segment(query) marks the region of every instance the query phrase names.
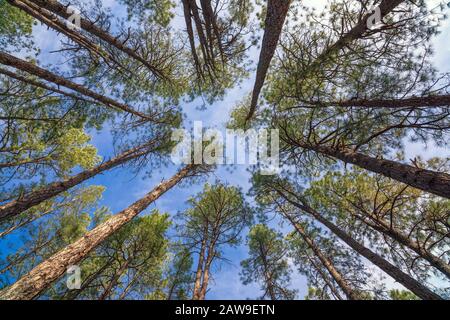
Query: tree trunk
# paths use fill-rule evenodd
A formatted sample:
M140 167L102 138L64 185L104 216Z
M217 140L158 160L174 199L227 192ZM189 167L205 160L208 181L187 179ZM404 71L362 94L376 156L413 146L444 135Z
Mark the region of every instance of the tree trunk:
M368 30L368 22L374 13L372 12L366 15L359 21L357 25L352 28L349 32L345 34L338 40L318 56L310 66L308 69L312 71L314 70L344 48L350 43L354 41L363 37L365 32ZM381 14L381 18L383 18L393 11L397 7L406 0L383 0L379 6Z
M0 299L23 300L33 299L64 274L69 266L79 264L94 249L111 235L131 220L167 191L194 172L197 166L193 165L188 165L168 180L164 181L149 193L126 209L115 215L92 230L88 232L81 238L52 256L37 266L11 286L0 291Z
M126 260L116 273L111 280L108 285L100 296L98 300L105 300L110 296L112 291L114 287L118 282L120 278L125 272L127 269L129 264L129 260Z
M318 248L314 242L306 233L302 226L298 223L290 216L286 214L285 216L291 223L298 233L308 246L314 253L319 259L324 266L328 271L332 277L347 296L349 300L360 300L361 298L357 292L353 289L345 279L341 273L336 269L332 261Z
M24 0L21 1L17 0L7 0L11 5L27 13L28 14L54 30L63 34L76 43L85 48L99 57L104 56L97 46L88 39L81 34L75 31L68 28L66 24L62 22L50 12ZM112 57L105 57L105 60L112 59Z
M96 101L110 108L116 108L150 121L155 119L151 117L135 110L128 106L105 96L98 94L83 86L70 81L60 76L54 74L33 64L15 57L3 52L0 52L0 63L11 66L22 71L32 74L47 81L51 82L59 86L63 86L79 93L85 96L95 99Z
M399 230L394 227L392 227L385 221L372 217L375 222L369 222L365 219L361 218L360 220L367 225L377 231L382 233L386 235L407 247L412 250L416 253L423 259L427 261L434 267L450 278L450 266L444 261L438 257L434 255L424 248L417 243L412 240L406 235Z
M193 300L199 300L200 298L200 292L202 284L202 279L203 269L205 257L207 238L207 232L208 226L206 221L205 223L202 242L199 256L198 260L198 264L196 274L194 287L193 294Z
M132 58L140 62L148 68L153 74L159 78L164 79L166 78L163 72L157 67L153 65L144 58L137 53L136 50L126 46L123 42L118 39L120 37L115 37L99 27L94 23L87 20L81 17L80 20L80 27L84 30L94 35L128 55ZM61 4L55 0L29 0L34 3L40 7L44 8L65 19L69 19L72 14L68 13L67 6Z
M0 51L0 63L6 65L13 67L19 70L23 71L60 86L62 86L75 91L85 96L87 96L97 101L110 108L116 108L139 117L145 120L154 121L153 117L150 116L135 110L129 106L97 93L83 86L68 80L51 72L41 68L33 64L15 57L4 52Z
M321 153L321 154L336 158L346 163L350 163L373 172L380 174L421 190L432 193L439 196L450 199L450 175L446 173L433 171L419 168L393 161L372 157L359 153L347 148L336 148L320 145L316 146L308 144L295 143L300 147Z
M267 14L265 22L265 30L263 38L257 70L256 79L252 94L252 98L248 116L247 114L246 122L248 122L253 116L257 108L258 100L267 75L267 73L276 50L278 42L280 38L282 29L292 0L268 0L267 9Z
M342 107L370 108L393 108L397 109L406 108L436 107L441 107L450 106L450 95L439 95L435 96L416 97L401 99L396 99L384 100L380 99L370 100L353 100L328 103L326 105L334 105Z
M319 213L307 205L293 201L283 196L289 202L301 210L311 215L318 221L325 226L350 247L364 257L374 264L416 295L422 299L427 300L441 300L442 298L413 278L374 252L362 245L338 227L326 219ZM292 216L289 220L293 223Z
M72 177L65 180L51 183L22 196L18 199L3 205L0 205L0 221L16 216L28 209L45 201L87 180L96 175L120 165L131 160L149 153L152 150L142 150L156 143L156 141L152 141L136 148L131 149L112 159L92 169L84 171Z

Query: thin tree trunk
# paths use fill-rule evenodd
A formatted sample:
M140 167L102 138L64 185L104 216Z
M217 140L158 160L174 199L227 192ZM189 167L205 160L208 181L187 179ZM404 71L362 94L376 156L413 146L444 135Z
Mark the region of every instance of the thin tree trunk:
M200 251L197 268L194 287L193 294L193 300L199 300L200 298L201 292L202 278L205 256L206 249L207 235L207 222L205 222L204 232Z
M443 299L425 286L380 256L364 246L355 240L345 232L335 225L326 219L319 213L304 203L299 203L291 200L283 195L284 198L299 209L311 215L319 222L325 226L350 247L389 275L420 298L426 300L440 300ZM286 217L293 223L294 223L292 217Z
M15 57L5 52L0 51L0 63L6 65L10 66L38 77L45 80L72 90L96 100L97 101L110 108L116 108L139 117L145 120L154 121L153 117L150 116L135 110L129 106L97 93L83 86L68 80L49 71L41 68L33 64Z
M307 70L314 70L344 48L350 43L354 41L363 37L365 33L368 29L368 22L374 13L372 12L366 15L359 21L357 25L352 28L349 32L345 34L338 40L334 44L329 47L317 57ZM382 19L394 10L398 6L402 3L407 1L403 0L383 0L379 6L380 11Z
M41 22L54 30L63 34L76 43L98 56L103 56L99 49L96 45L92 44L90 40L85 37L81 34L73 30L70 30L65 23L63 23L56 17L51 13L33 4L26 1L11 0L7 0L9 4L25 12Z
M48 91L49 91L60 94L73 99L82 101L87 102L93 104L100 105L102 104L98 102L93 100L87 99L85 97L73 94L45 84L41 82L22 76L8 70L1 68L0 69L0 73L5 75L9 77L30 85L44 89Z
M431 253L416 242L415 242L406 235L399 230L394 227L392 227L385 221L372 217L375 222L368 222L366 219L360 218L361 221L370 227L377 231L386 235L407 247L412 250L416 253L423 259L427 261L434 267L450 278L450 266L444 261Z
M13 300L26 300L33 299L64 274L69 266L78 264L87 257L89 253L110 236L148 207L152 203L182 180L194 173L198 166L194 165L188 165L168 180L164 181L142 198L124 210L110 218L87 233L81 238L52 256L48 259L37 266L11 286L0 291L0 299Z
M252 98L249 110L249 114L247 115L246 122L248 122L253 116L257 108L258 100L267 75L267 73L276 50L281 34L281 32L292 0L268 0L267 9L267 14L265 22L265 30L263 38L257 70L256 79L252 94Z
M446 198L450 198L450 175L446 173L423 169L400 163L395 161L372 157L359 153L347 148L337 148L321 145L314 146L309 144L294 142L299 147L314 151L328 156L336 158L346 163L350 163L373 172L383 175L421 190Z
M381 108L393 108L397 109L406 108L436 107L450 106L450 95L435 95L437 96L416 97L401 99L396 99L384 100L380 99L370 100L354 100L335 102L330 103L329 105L334 105L342 107Z
M0 205L0 221L16 216L28 209L45 201L81 183L100 173L118 166L131 160L149 153L151 150L144 149L156 143L156 141L152 141L136 148L131 149L112 159L92 169L86 170L76 175L65 180L54 182L23 195L19 198L3 205Z
M306 233L302 226L298 223L289 215L285 214L285 216L291 223L301 237L318 258L342 290L350 300L360 300L361 298L357 292L353 289L345 279L343 275L336 269L332 261L321 251L310 237Z
M115 273L113 277L111 280L108 285L100 296L98 300L105 300L110 296L112 291L114 287L118 282L120 278L125 272L128 267L129 263L129 259L128 261L125 261L121 267L120 265L120 267L116 274Z
M94 23L80 17L80 27L84 30L96 36L106 42L112 46L125 53L132 58L140 62L144 65L156 76L162 79L166 78L164 74L158 67L153 65L148 61L136 52L136 50L126 46L123 42L119 40L119 37L115 37L99 27ZM48 10L61 17L65 19L69 19L72 14L68 13L67 6L61 4L55 0L29 0L39 6Z
M338 301L339 300L343 300L340 294L328 277L323 271L309 255L308 254L308 259L311 263L314 268L315 268L331 291Z

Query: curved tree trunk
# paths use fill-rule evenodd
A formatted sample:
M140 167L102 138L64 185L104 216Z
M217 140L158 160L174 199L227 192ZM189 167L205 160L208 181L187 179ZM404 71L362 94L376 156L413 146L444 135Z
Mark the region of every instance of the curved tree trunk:
M88 232L81 238L44 261L12 285L0 291L0 299L13 300L27 300L35 298L56 280L60 278L66 271L69 266L78 264L95 248L110 236L144 210L152 203L182 180L195 172L197 165L188 165L168 180L164 181L142 198L130 206L126 209L115 215Z

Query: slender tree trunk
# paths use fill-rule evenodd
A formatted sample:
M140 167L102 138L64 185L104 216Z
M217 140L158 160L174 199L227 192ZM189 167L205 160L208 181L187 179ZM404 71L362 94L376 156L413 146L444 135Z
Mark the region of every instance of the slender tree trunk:
M450 266L444 261L430 252L396 228L391 226L385 221L372 217L375 222L370 222L363 218L359 219L364 223L375 230L386 235L407 247L412 250L416 253L423 259L427 261L434 267L450 278Z
M204 267L205 257L207 238L207 222L205 222L203 237L201 245L201 247L199 255L197 268L193 293L193 300L199 300L201 294L200 294L202 282L202 276Z
M215 256L214 247L215 246L211 246L208 250L208 254L205 265L205 271L204 269L202 284L199 297L199 300L205 300L207 289L209 284L210 272L211 265Z
M111 235L131 220L166 192L188 176L195 173L197 165L188 165L168 180L164 181L149 193L126 209L115 215L85 234L83 237L71 244L37 266L11 286L0 291L0 299L15 300L24 300L33 299L64 274L69 266L79 264L94 249Z
M330 46L315 59L308 69L312 71L331 58L350 43L354 41L363 37L368 30L368 21L372 18L373 12L366 15L359 21L357 25L352 28L349 32L345 34L338 40ZM381 18L383 18L393 11L397 7L406 0L382 0L379 6Z
M63 34L76 43L98 56L103 56L99 49L96 45L92 44L90 40L85 37L81 34L75 31L68 28L66 24L62 22L56 17L51 13L46 10L36 6L36 5L25 0L20 1L18 0L7 0L11 5L25 12L41 22L54 30Z
M105 300L110 296L113 289L117 284L120 278L125 272L127 269L129 264L129 260L128 260L126 261L125 261L111 280L108 285L100 296L98 300Z
M0 206L0 221L16 216L28 209L45 201L81 183L100 173L118 166L131 160L147 154L152 150L145 149L156 143L156 141L152 141L133 149L131 149L112 159L92 169L86 170L74 176L62 181L54 182L23 195L18 199Z
M328 103L326 105L333 105L343 107L370 108L393 108L397 109L406 108L436 107L450 106L450 95L435 95L437 96L416 97L401 99L396 99L384 100L380 99L370 100L353 100Z
M91 33L112 46L125 53L132 58L140 62L144 65L156 76L162 79L166 78L164 74L158 67L153 65L143 57L137 53L137 51L131 48L126 46L123 42L119 40L119 37L115 37L99 27L94 23L87 20L81 17L80 20L80 27L87 32ZM55 0L29 0L34 3L40 7L44 8L65 19L69 19L72 14L68 12L68 7L62 4Z
M45 90L60 94L73 99L77 101L78 100L86 102L93 104L99 105L102 104L98 102L93 100L87 99L82 96L76 95L45 84L41 82L22 76L15 73L2 68L0 68L0 73L17 80L30 85L41 88Z
M199 59L196 49L194 33L192 24L190 7L189 4L188 0L182 0L183 7L184 11L184 16L188 35L191 49L191 53L193 57L195 66L200 77L203 77L203 73Z
M446 198L450 198L450 175L446 173L433 171L419 168L393 161L379 158L375 158L359 153L347 148L337 148L321 145L316 146L302 143L294 142L297 146L307 149L332 157L336 158L346 163L350 163L373 172L383 175L421 190Z
M328 277L323 271L309 255L308 254L308 259L311 263L314 268L315 268L322 278L326 284L330 289L332 293L336 298L338 300L343 300L342 296L340 294L333 283L332 284L330 280Z
M41 68L33 64L15 57L5 52L0 51L0 63L6 65L13 67L19 70L23 71L60 86L62 86L75 91L85 96L87 96L97 101L110 108L116 108L139 117L145 120L154 121L153 117L150 116L135 110L129 106L97 93L83 86L68 80L51 72Z
M264 276L267 287L267 290L271 299L272 300L276 300L276 297L272 281L272 276L268 268L267 258L266 249L265 251L260 241L259 246L260 255L263 263L264 272Z
M267 14L265 22L265 30L263 38L257 70L256 79L252 94L252 98L248 116L247 114L246 122L248 122L253 116L257 108L258 100L267 75L267 73L276 50L278 42L280 38L282 30L291 2L291 0L268 0L267 9Z
M362 245L338 227L326 219L319 213L306 204L293 201L284 196L282 197L301 210L311 215L318 221L325 226L350 247L389 275L420 298L426 300L440 300L443 299L425 286L380 256L369 249ZM292 217L286 217L293 223L294 223Z
M360 300L361 298L357 292L351 287L344 277L335 267L332 261L321 251L310 237L306 233L302 226L298 223L289 215L285 214L285 216L291 223L301 237L318 258L342 290L345 293L349 300Z

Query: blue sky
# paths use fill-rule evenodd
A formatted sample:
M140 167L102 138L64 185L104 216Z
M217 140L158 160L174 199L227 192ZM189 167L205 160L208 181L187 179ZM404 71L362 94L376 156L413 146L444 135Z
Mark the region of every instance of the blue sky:
M159 169L149 178L142 173L137 176L123 168L116 169L90 180L87 184L98 185L104 185L106 189L101 203L106 205L114 212L118 212L137 200L149 191L164 178L168 178L176 172L178 166L170 165L166 168ZM237 248L225 250L226 257L233 262L216 266L213 271L213 279L207 299L237 299L256 298L261 294L258 285L243 286L239 278L239 262L247 257L247 250L244 244ZM204 111L198 110L199 100L188 104L182 104L183 111L187 116L186 125L193 121L203 121L205 126L223 129L232 108L252 91L254 76L253 71L252 76L244 81L241 86L228 91L224 99L210 106ZM173 215L186 208L186 199L202 190L203 184L186 187L175 187L154 203L146 212L155 208ZM34 32L37 46L43 50L39 60L44 64L49 64L59 60L59 55L48 53L59 46L59 37L49 29L36 26ZM450 71L450 25L447 20L442 29L442 33L435 41L436 52L435 61L437 68L441 71ZM250 186L249 177L245 166L236 166L231 174L225 167L220 167L209 179L210 183L218 179L240 187L246 192ZM449 150L429 146L406 144L407 159L419 155L425 158L450 154ZM112 139L107 129L100 132L92 132L92 144L96 146L100 155L108 159L112 154ZM306 293L306 283L304 278L293 271L291 287L299 290L298 298L302 298ZM102 1L106 7L110 7L113 13L118 16L125 16L124 8L118 5L115 0ZM305 0L304 4L315 5L320 11L326 0ZM255 47L249 54L255 65L259 53ZM179 27L183 23L181 16L178 12L174 22L174 27ZM429 1L431 6L439 1Z

